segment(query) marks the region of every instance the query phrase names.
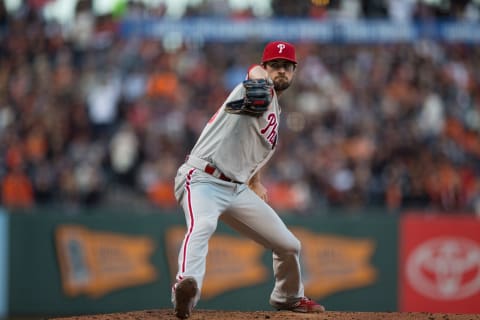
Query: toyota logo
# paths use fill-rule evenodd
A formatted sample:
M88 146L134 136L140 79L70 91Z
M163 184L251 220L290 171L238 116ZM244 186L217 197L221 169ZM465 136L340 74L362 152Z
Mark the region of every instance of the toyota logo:
M442 237L432 239L421 244L413 251L407 259L406 266L406 272L407 280L413 288L424 295L434 299L443 300L459 300L473 295L480 292L480 246L475 242L466 238L454 237Z

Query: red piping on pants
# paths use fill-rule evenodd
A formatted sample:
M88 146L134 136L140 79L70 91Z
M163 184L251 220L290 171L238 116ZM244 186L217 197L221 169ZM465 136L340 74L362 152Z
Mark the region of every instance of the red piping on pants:
M191 200L191 196L190 183L192 175L195 170L196 169L191 169L193 170L190 170L187 176L186 183L186 187L188 203L189 216L190 220L190 227L187 234L186 235L183 248L183 255L182 268L181 273L185 272L186 256L187 247L189 239L192 233L194 225L194 219L192 205Z

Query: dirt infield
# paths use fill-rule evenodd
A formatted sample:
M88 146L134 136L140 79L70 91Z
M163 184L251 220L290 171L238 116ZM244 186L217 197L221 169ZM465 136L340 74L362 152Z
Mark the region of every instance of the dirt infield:
M261 311L251 312L229 311L195 310L192 314L189 320L257 320L265 319L274 320L369 320L411 320L415 319L438 320L480 320L480 314L451 314L429 313L405 313L393 312L389 313L363 312L341 312L329 311L319 314L301 314L283 311ZM165 309L159 310L151 310L122 313L118 313L84 316L79 316L64 318L57 318L55 319L72 320L179 320L173 315L173 310Z

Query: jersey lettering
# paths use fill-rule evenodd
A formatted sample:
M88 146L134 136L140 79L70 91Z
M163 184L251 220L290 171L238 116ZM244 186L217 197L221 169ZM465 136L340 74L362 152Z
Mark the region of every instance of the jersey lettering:
M274 113L270 113L267 117L268 121L267 125L260 131L262 135L266 136L267 141L272 145L272 149L274 148L276 143L277 137L277 130L278 124L276 115Z

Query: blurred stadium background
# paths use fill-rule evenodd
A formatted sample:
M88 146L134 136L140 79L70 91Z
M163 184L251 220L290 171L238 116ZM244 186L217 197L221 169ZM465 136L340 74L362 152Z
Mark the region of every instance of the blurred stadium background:
M331 233L348 242L335 253L364 252L376 271L338 284L336 288L309 288L337 310L386 310L480 312L480 242L478 217L480 209L480 0L413 0L255 0L152 0L146 1L111 0L5 0L0 3L0 313L0 317L61 315L167 307L172 264L168 257L175 249L176 225L182 226L182 217L173 198L173 176L205 124L252 63L258 62L265 42L282 38L296 44L300 62L293 87L282 96L283 116L278 149L264 176L272 206L294 226L302 226L315 234L305 233L305 242L325 243L324 260L334 245L320 236ZM119 240L109 233L140 241L134 252L153 251L152 269L129 283L107 285L92 276L95 263L77 252L101 250L101 243ZM231 301L247 299L244 308L258 308L258 296L232 286L213 290L204 307L240 308ZM415 273L409 259L418 248L438 264L430 270L420 267ZM255 292L268 294L269 284L261 277L250 279ZM408 284L411 274L423 276L424 287ZM136 257L124 257L108 266L111 270ZM379 304L362 304L367 291ZM367 247L357 248L355 242L366 240ZM124 253L122 247L107 250ZM307 276L317 272L306 267Z

